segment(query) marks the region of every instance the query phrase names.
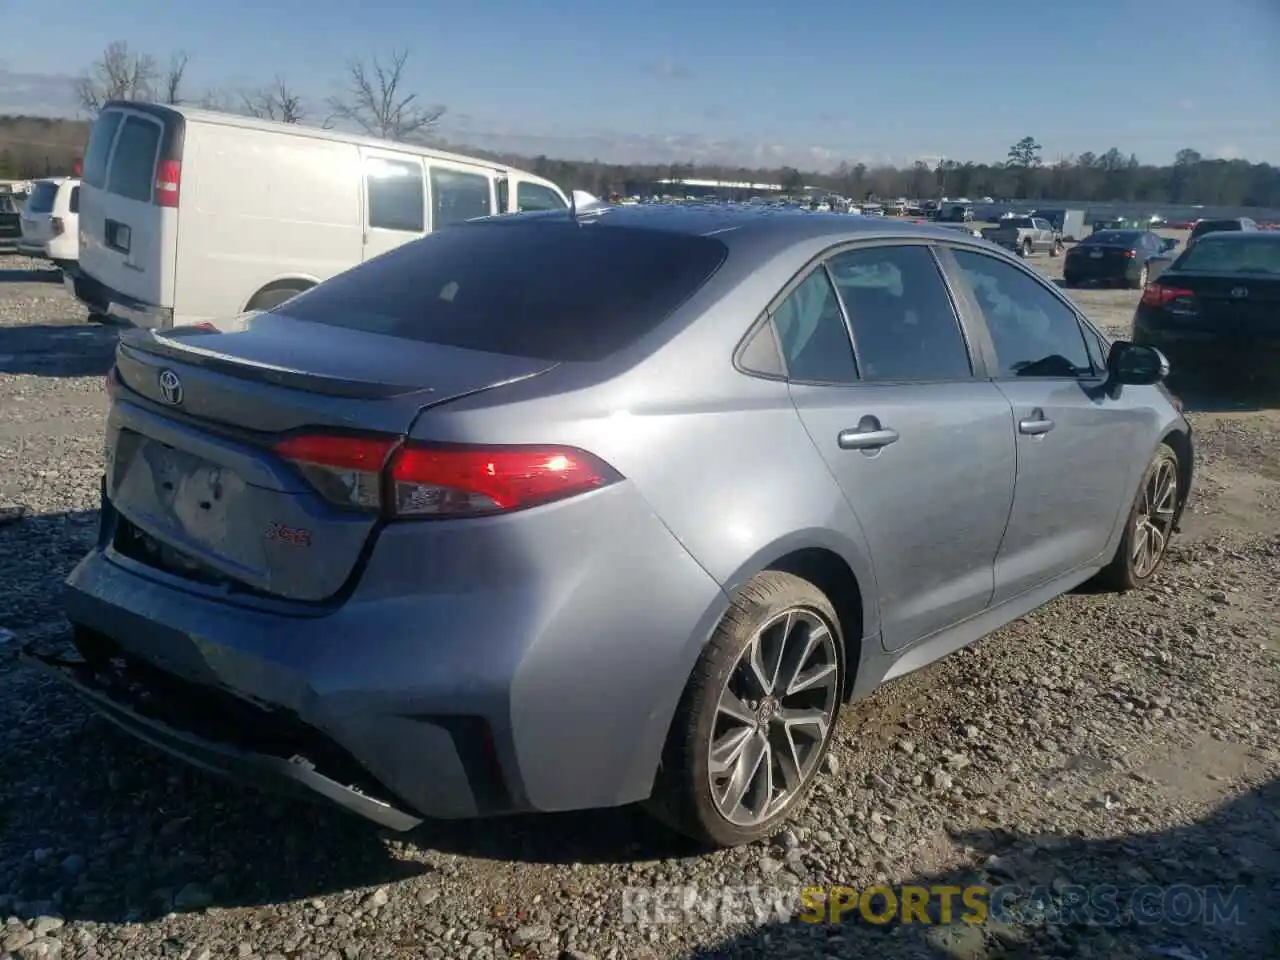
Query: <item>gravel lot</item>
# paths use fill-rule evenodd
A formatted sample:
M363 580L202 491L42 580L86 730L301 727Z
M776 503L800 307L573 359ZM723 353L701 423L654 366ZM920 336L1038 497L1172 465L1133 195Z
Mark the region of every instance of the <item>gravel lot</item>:
M923 957L1260 957L1280 954L1280 925L1263 907L1280 899L1280 413L1268 398L1189 396L1201 459L1198 493L1184 533L1155 589L1119 598L1082 592L1062 599L954 657L891 685L846 712L837 747L805 818L769 844L707 855L694 851L631 810L423 828L407 837L384 835L345 815L273 799L202 775L121 734L14 660L21 641L61 633L60 582L94 537L105 399L101 383L113 345L113 331L89 324L52 275L30 270L30 261L0 255L0 504L24 503L30 515L0 527L0 958L39 958L334 958ZM1033 885L1111 884L1125 891L1154 883L1245 889L1239 923L1049 924L1031 917L980 926L820 925L756 919L750 912L647 926L629 922L622 909L624 887L866 885L874 882ZM1137 293L1099 289L1073 293L1099 323L1115 334L1126 329ZM1062 261L1036 260L1052 277Z

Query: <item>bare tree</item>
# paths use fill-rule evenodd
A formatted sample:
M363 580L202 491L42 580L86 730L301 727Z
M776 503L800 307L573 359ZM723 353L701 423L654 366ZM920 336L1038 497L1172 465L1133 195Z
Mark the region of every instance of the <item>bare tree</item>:
M105 48L102 55L76 83L76 93L81 106L91 114L96 114L108 100L148 100L153 97L159 75L154 57L132 50L125 41L114 41Z
M181 94L182 83L189 58L185 52L178 52L171 57L169 66L166 72L163 85L164 97L163 103L174 105L182 103Z
M348 64L347 86L343 94L328 101L334 119L353 123L372 137L400 141L428 139L445 111L445 106L423 106L416 94L403 92L404 68L408 51L392 51L389 61L385 64L375 56L370 64L356 59Z
M301 123L305 117L305 111L302 99L286 82L282 77L277 76L271 86L241 94L241 111L251 116L293 124Z

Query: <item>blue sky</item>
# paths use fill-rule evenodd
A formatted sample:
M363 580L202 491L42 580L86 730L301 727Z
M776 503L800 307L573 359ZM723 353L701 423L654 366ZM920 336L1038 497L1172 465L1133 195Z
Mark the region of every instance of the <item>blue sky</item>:
M556 156L667 162L694 160L825 169L839 162L909 162L917 158L1003 159L1009 143L1031 134L1044 146L1044 159L1115 146L1146 160L1167 162L1178 148L1280 163L1280 4L1270 0L913 0L898 4L847 0L621 3L616 0L365 0L61 0L55 13L37 4L9 4L0 61L0 112L74 113L71 80L116 38L165 60L175 50L189 53L188 93L255 86L278 73L316 104L335 91L347 59L408 47L408 82L426 100L448 106L441 132L452 142Z

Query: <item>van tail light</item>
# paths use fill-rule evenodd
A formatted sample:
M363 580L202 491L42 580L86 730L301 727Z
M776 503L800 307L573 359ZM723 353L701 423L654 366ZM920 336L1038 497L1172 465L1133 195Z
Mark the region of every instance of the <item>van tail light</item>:
M557 501L614 483L621 478L613 469L589 453L574 448L554 446L477 446L404 443L398 438L319 434L288 436L274 447L278 455L294 464L318 492L335 505L368 511L380 511L390 519L442 519L494 515Z
M64 235L65 229L65 223L62 217L51 217L51 226L52 232L55 237Z
M179 204L181 173L181 165L180 161L162 160L156 165L155 196L157 205L170 208L177 208Z
M1187 289L1162 285L1158 282L1146 284L1141 299L1141 303L1146 306L1159 308L1164 307L1177 300L1187 301L1189 306L1194 299L1195 295L1193 291Z

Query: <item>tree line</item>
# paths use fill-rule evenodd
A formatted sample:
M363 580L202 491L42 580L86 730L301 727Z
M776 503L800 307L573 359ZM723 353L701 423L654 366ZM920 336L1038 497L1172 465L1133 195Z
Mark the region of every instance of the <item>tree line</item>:
M991 162L944 160L934 163L921 160L907 167L846 162L829 171L804 171L791 167L764 169L710 163L618 163L496 152L445 141L439 130L447 108L426 102L406 81L407 50L392 50L388 56L348 61L337 93L321 100L306 99L280 75L255 88L191 90L186 76L190 58L182 51L163 60L118 41L110 43L77 81L76 94L81 108L92 117L107 100L137 100L192 105L279 121L349 129L382 139L433 144L522 167L571 189L583 189L602 196L654 191L656 181L695 179L777 184L792 194L810 186L854 199L955 197L1029 200L1057 199L1089 203L1125 202L1280 207L1280 167L1238 159L1212 159L1189 147L1178 151L1172 164L1145 163L1116 147L1046 160L1041 145L1030 135L1011 145L1004 160ZM83 150L86 124L33 118L0 118L0 177L28 177L67 172Z

